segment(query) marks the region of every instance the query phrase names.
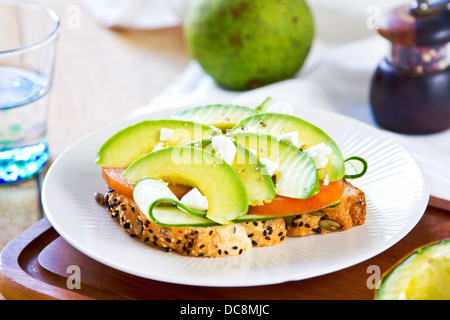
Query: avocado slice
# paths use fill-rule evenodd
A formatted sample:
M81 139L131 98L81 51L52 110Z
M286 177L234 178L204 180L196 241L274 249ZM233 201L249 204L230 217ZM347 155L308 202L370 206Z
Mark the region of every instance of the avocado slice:
M267 171L255 155L243 146L233 141L233 143L236 147L236 153L234 159L230 164L239 176L245 187L249 204L253 206L258 205L263 205L264 203L271 202L276 196L275 187L273 182ZM204 149L215 154L216 152L213 147L212 142L213 138L206 138L201 140L189 143L188 145Z
M331 149L329 154L327 155L328 159L326 167L317 169L318 176L321 181L328 179L328 181L337 181L342 179L345 173L345 169L344 160L341 151L337 145L324 131L312 124L300 118L290 115L278 113L260 113L244 119L233 128L232 132L237 132L248 131L268 134L277 137L280 135L298 131L299 140L302 144L301 149L306 150L311 147L323 144Z
M384 273L375 291L375 300L450 300L450 275L449 271L450 265L450 239L445 239L440 241L434 242L421 247L417 248L394 265L391 269Z
M310 158L300 150L287 142L281 141L269 135L249 132L234 132L225 135L228 137L233 137L238 144L246 147L247 149L254 150L258 159L266 159L278 165L278 168L275 174L276 178L275 188L277 195L301 199L308 198L316 194L320 191L320 184L315 166Z
M230 104L216 104L212 105L201 106L193 108L177 113L170 117L172 119L188 120L198 122L207 125L211 125L222 130L223 132L234 127L238 122L257 113L257 111L248 107Z
M222 133L213 128L197 123L190 121L160 119L162 120L145 120L125 128L119 131L109 138L100 148L97 154L95 164L105 167L126 168L128 165L139 157L151 151L158 145L171 146L184 144L190 141L196 140L216 135Z
M146 154L134 161L121 175L129 181L136 182L145 177L160 179L169 183L186 185L197 188L208 199L208 209L206 213L206 218L221 224L228 224L234 219L247 213L248 209L248 200L244 184L234 169L220 158L205 150L189 146L175 146L166 148Z

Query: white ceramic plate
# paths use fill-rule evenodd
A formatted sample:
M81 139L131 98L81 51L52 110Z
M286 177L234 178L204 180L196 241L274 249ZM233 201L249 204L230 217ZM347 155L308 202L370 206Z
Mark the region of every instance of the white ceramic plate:
M363 177L351 182L365 192L367 201L367 218L365 224L347 231L299 238L289 238L279 246L256 248L240 256L223 258L198 258L184 257L174 253L168 253L146 245L139 240L128 235L94 199L94 193L108 191L101 177L101 168L93 164L96 153L102 143L119 129L143 119L163 118L180 110L173 110L149 114L124 120L96 131L80 140L63 153L53 164L47 173L43 186L43 205L48 219L60 235L73 246L88 256L108 266L140 277L180 284L210 286L248 286L272 284L324 275L362 262L382 252L403 238L417 223L425 211L429 195L423 174L413 159L402 147L386 138L380 131L358 121L333 113L311 109L297 109L296 115L319 126L331 136L341 147L344 157L359 155L369 162L369 169Z

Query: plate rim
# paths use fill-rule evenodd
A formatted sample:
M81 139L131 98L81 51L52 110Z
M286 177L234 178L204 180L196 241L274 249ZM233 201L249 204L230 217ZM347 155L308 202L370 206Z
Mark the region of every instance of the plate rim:
M90 138L104 131L112 128L116 131L130 123L130 124L144 119L158 119L160 114L169 112L174 113L192 107L190 104L185 106L163 110L155 110L133 114L103 126L85 135L76 141L63 151L52 163L45 176L42 185L41 198L45 215L53 227L63 239L75 248L90 258L114 269L136 276L153 280L184 285L214 287L241 287L267 285L277 284L292 281L297 281L320 276L342 270L363 262L382 253L397 243L407 235L417 224L421 219L426 209L429 199L429 185L423 170L413 156L398 142L393 140L384 132L363 122L339 113L327 110L314 109L309 107L302 107L296 108L296 113L304 111L309 112L327 114L332 115L359 126L373 134L382 135L405 153L414 164L420 174L423 192L420 201L420 208L415 209L420 212L414 221L410 221L403 229L388 241L380 248L355 257L344 266L337 268L326 267L320 274L310 272L306 276L278 275L264 281L244 281L244 283L228 283L205 281L182 279L175 279L169 276L168 277L162 276L150 277L146 274L126 269L119 264L91 252L73 239L58 224L54 217L49 211L46 192L50 180L56 167L59 166L62 160L70 151L78 145L83 143Z

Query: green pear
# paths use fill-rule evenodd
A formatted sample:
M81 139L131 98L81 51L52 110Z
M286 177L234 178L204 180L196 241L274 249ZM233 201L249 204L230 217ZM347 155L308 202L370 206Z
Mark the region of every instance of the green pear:
M314 22L312 14L306 2L302 0L199 0L193 2L186 17L184 28L186 44L191 55L210 76L222 87L234 90L243 90L255 88L275 82L290 78L299 71L307 57L313 42L314 32Z

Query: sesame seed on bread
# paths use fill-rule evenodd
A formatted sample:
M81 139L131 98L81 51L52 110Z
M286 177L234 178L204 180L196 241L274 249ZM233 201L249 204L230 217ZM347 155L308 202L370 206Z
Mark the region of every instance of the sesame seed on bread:
M354 186L348 181L344 180L345 187L343 195L338 205L318 211L293 217L287 222L287 236L305 236L313 234L321 234L338 231L344 231L356 226L361 225L365 222L366 214L366 205L365 194L361 190Z
M285 219L281 218L238 223L220 226L200 227L167 227L158 225L143 214L133 200L111 190L104 197L104 204L110 214L130 236L138 238L146 244L163 250L176 252L182 255L197 257L222 257L239 255L250 250L254 247L274 246L280 244L289 236L306 236L314 234L322 234L337 231L343 231L364 223L366 214L366 203L364 193L345 180L345 190L339 205L312 213L295 216Z

